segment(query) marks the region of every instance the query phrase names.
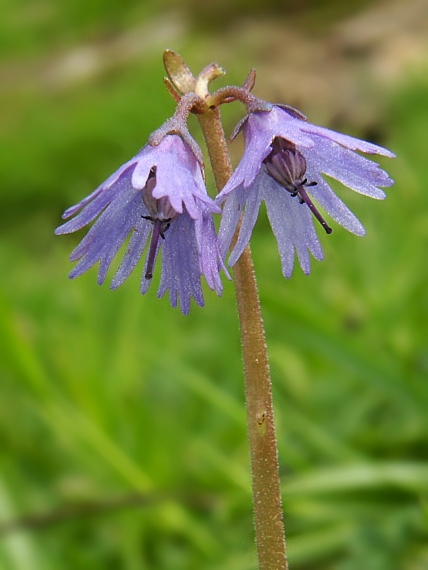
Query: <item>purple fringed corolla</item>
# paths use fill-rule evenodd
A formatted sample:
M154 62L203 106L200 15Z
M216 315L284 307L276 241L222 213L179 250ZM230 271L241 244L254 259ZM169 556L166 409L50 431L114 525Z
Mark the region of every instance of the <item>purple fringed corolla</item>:
M207 194L200 165L188 144L178 135L168 134L155 146L147 145L89 196L65 212L63 218L75 217L55 230L57 235L74 232L84 227L98 217L88 233L70 255L70 261L80 261L70 273L70 278L78 277L99 261L98 283L102 284L112 261L127 238L132 233L123 258L110 286L113 290L125 281L137 264L149 242L141 283L141 293L145 294L150 285L157 257L162 247L162 268L158 298L169 290L171 305L176 308L178 300L183 314L189 313L191 297L202 307L204 303L200 277L204 275L209 286L221 296L222 288L219 271L223 266L220 255L212 214L222 211Z
M217 198L218 205L225 201L219 234L220 250L225 258L242 215L242 222L237 240L229 259L229 265L233 266L242 254L250 239L257 217L261 202L265 201L269 220L277 241L284 277L290 277L293 271L295 250L301 267L306 275L310 272L310 251L317 260L322 260L323 252L314 227L314 218L329 235L332 231L316 204L320 206L337 222L349 231L360 236L366 232L360 222L335 194L324 178L324 174L337 180L354 191L376 199L385 199L385 193L378 187L389 187L394 183L377 164L360 155L356 151L393 157L393 153L379 146L308 123L305 117L291 107L268 105L262 101L262 110L253 110L236 128L233 139L242 128L245 140L245 150L241 162Z

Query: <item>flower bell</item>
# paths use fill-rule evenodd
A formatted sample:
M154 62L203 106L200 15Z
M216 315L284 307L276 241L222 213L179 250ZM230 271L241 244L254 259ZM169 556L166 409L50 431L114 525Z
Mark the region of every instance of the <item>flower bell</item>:
M217 198L218 205L224 203L222 220L219 232L219 238L222 255L226 256L242 216L239 233L229 259L229 265L234 265L249 242L257 217L261 202L265 202L270 223L277 240L284 277L290 277L293 271L295 251L305 274L310 272L310 252L318 261L323 258L321 246L314 228L313 218L317 219L328 235L333 231L319 210L320 205L333 219L349 231L357 235L364 235L365 230L359 221L332 190L324 175L334 178L356 192L378 199L384 199L385 193L379 188L391 186L393 182L377 164L360 155L356 151L393 157L391 152L379 146L308 123L301 113L289 107L272 105L254 98L249 114L238 126L234 133L233 139L242 129L245 141L245 151L239 165ZM259 102L259 109L254 101Z
M189 313L191 297L202 307L204 303L200 277L204 275L210 288L221 294L222 288L219 272L223 265L220 257L212 214L222 211L207 194L200 164L189 144L176 134L165 134L157 145L147 145L88 197L64 213L63 218L75 217L55 230L57 235L74 232L96 219L92 227L70 256L71 261L80 261L70 274L71 279L80 275L99 261L98 283L102 284L112 261L130 234L131 236L121 263L110 286L115 289L125 281L139 261L149 243L141 284L141 293L145 294L150 285L159 253L162 249L162 269L158 294L159 298L169 289L171 304L175 307L179 301L183 314Z

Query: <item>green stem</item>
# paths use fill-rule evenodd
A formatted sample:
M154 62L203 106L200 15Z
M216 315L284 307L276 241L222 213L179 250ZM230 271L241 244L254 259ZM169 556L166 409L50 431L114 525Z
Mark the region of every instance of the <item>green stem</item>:
M287 570L287 565L280 487L278 456L273 411L271 383L264 328L250 249L248 246L234 267L234 276L242 342L246 392L247 420L249 436L256 540L260 570ZM219 109L215 108L198 116L207 146L218 191L223 187L233 172L229 157Z

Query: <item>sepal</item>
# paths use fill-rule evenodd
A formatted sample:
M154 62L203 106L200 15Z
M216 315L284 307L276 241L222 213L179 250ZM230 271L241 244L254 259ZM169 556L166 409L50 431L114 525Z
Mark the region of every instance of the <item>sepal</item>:
M165 50L163 57L164 65L170 81L171 83L179 93L184 94L195 90L196 80L191 71L179 54L171 50Z

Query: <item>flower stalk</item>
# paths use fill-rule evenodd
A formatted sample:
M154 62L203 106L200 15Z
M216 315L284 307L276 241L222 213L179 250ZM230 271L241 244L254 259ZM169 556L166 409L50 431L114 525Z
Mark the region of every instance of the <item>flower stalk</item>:
M247 415L251 462L255 533L260 570L284 570L288 568L287 562L280 485L277 445L273 412L272 390L264 328L250 248L247 246L234 268L234 278L241 334L244 366ZM222 189L233 172L228 153L219 109L215 108L198 115L199 120L205 139L218 192Z

